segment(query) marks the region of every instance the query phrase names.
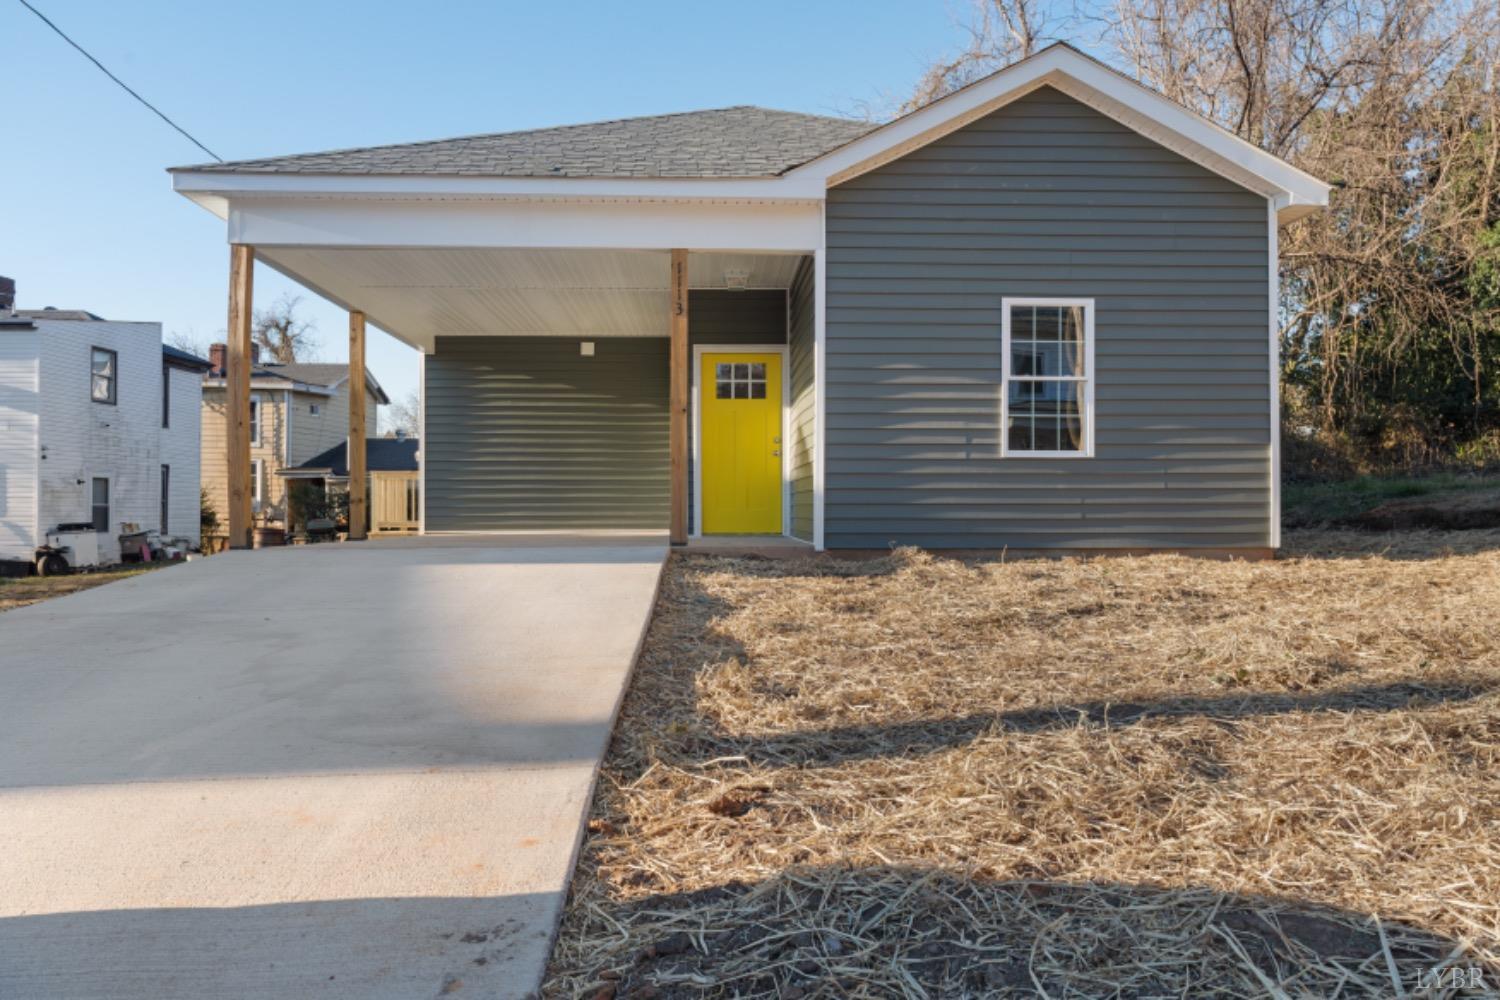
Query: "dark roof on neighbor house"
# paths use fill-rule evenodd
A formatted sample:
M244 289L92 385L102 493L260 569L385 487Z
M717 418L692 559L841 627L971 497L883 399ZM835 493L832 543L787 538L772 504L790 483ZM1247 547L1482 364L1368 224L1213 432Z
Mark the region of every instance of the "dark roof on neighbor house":
M173 168L182 171L308 174L425 174L501 177L623 178L642 177L722 178L776 176L876 129L877 123L747 106L605 121L587 124Z
M194 371L207 372L212 368L212 363L189 352L179 349L163 343L162 347L163 359L165 363L181 368Z
M418 471L418 439L409 438L370 438L366 440L366 463L368 471ZM347 442L343 442L296 466L297 470L330 470L330 475L335 478L344 478L348 477Z
M14 310L13 315L18 318L34 320L40 319L57 320L104 321L104 318L85 310L59 309L52 307L47 307L43 309L23 310Z

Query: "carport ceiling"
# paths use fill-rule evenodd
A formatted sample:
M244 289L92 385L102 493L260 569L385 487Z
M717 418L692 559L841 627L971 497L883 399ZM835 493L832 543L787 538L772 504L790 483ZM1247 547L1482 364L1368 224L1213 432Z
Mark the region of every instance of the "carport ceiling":
M314 291L350 309L363 310L371 322L411 345L431 350L437 336L509 335L574 337L587 339L628 336L667 336L669 255L662 251L475 249L373 249L257 247L258 258ZM789 288L801 258L797 255L706 252L689 256L689 284L692 289L727 288L726 273L743 272L748 288Z

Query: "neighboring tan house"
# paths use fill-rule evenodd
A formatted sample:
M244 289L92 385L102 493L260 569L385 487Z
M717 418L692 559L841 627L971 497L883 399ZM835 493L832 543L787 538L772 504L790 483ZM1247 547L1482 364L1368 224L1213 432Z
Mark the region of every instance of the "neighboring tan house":
M287 481L280 473L347 441L349 429L347 364L301 363L280 364L257 361L252 365L250 421L252 507L257 523L284 525ZM202 481L209 500L220 519L222 529L228 506L228 488L224 364L227 349L224 344L213 344L210 351L211 369L202 382ZM366 372L366 426L375 428L377 407L390 401L374 377Z
M422 531L667 529L674 544L713 534L773 534L821 548L1195 549L1264 554L1280 545L1278 230L1326 207L1330 186L1073 48L1057 44L884 125L745 106L580 125L177 168L175 189L224 219L239 267L249 254L422 352L421 469Z
M70 567L109 564L121 560L121 534L154 533L189 550L199 545L199 391L208 362L162 344L161 323L108 321L83 310L11 310L0 297L0 559L36 564L49 554ZM64 568L54 561L45 571ZM38 551L50 543L57 551Z

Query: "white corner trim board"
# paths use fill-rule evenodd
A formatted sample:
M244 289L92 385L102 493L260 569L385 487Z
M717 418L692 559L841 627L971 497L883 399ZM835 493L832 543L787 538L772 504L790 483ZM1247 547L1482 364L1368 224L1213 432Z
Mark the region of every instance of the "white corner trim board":
M1281 438L1279 288L1279 250L1278 207L1275 199L1268 199L1269 369L1269 415L1270 419L1269 474L1269 547L1276 550L1281 544Z

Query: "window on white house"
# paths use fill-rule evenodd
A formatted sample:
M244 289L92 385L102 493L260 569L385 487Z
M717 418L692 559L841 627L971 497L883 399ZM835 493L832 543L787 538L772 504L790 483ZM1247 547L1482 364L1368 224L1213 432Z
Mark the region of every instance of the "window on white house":
M250 401L249 419L250 441L251 446L259 446L261 442L260 436L261 420L261 397L252 394Z
M112 404L117 403L117 355L115 351L96 347L91 349L91 400L98 402Z
M169 532L170 466L163 463L160 467L160 525L159 530L161 534L165 535Z
M310 415L320 415L320 405L316 403L309 404L309 411Z
M97 477L92 479L91 488L91 505L94 532L105 533L109 531L110 519L110 483L107 477Z
M252 478L251 489L252 509L258 511L263 504L264 492L264 459L254 459L251 464Z
M161 424L162 428L170 428L170 403L171 381L171 367L164 365L162 369L162 403Z
M1019 298L1002 300L1002 455L1025 455L1035 457L1078 457L1092 454L1093 442L1092 409L1093 301L1088 299L1047 299Z

